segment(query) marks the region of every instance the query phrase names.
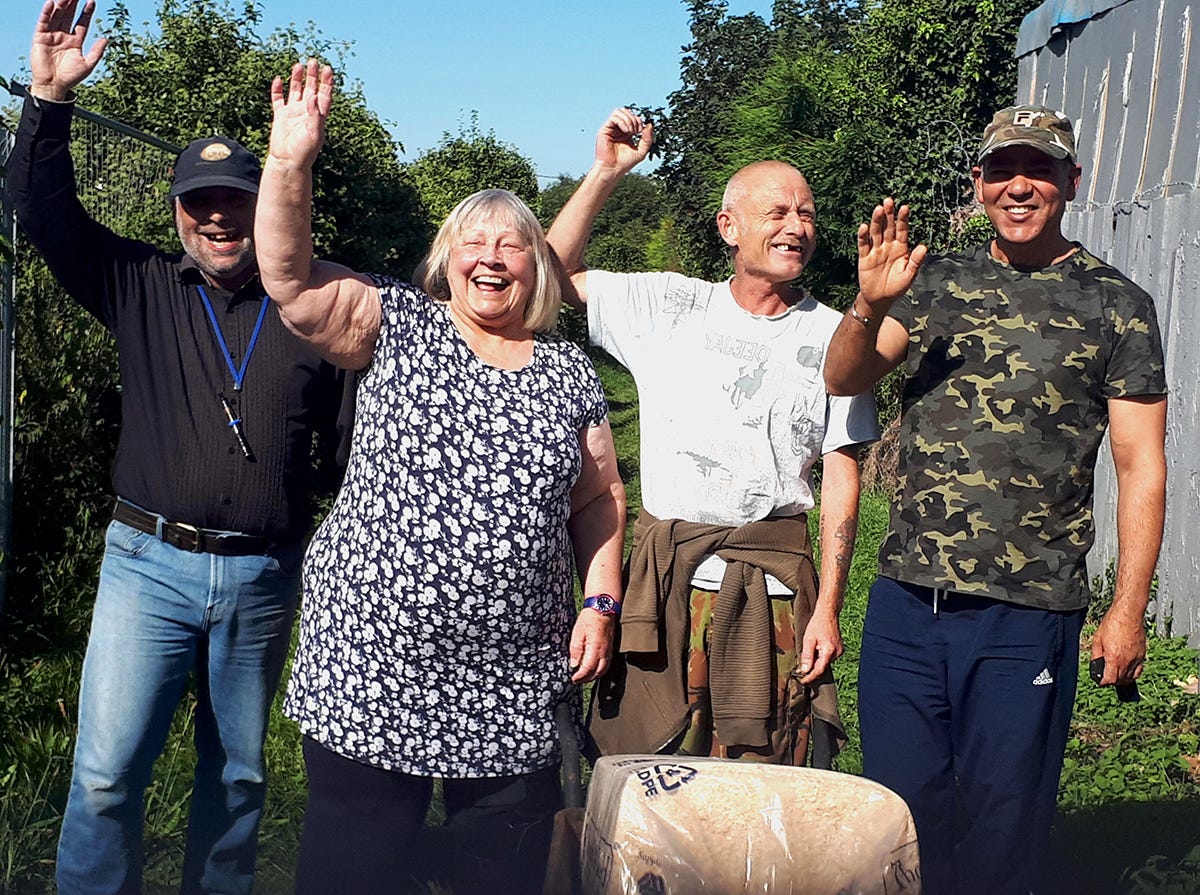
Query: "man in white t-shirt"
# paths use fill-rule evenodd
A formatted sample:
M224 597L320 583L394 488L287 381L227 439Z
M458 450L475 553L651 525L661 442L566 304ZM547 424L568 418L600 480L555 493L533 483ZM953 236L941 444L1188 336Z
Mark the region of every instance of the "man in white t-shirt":
M596 161L547 234L564 267L564 299L587 312L590 338L630 370L639 390L643 511L637 525L621 629L622 662L597 688L590 731L602 752L670 751L803 764L809 747L809 711L838 728L830 665L844 651L838 621L856 532L859 489L857 446L879 437L871 394L848 398L829 397L822 382L825 351L841 317L795 285L816 245L814 198L802 174L789 165L768 160L747 166L729 179L717 227L731 252L734 276L715 284L672 273L621 274L586 270L581 261L594 219L622 176L648 155L654 130L628 109L617 109L596 136ZM823 457L819 585L804 515L815 506L811 474L816 458Z

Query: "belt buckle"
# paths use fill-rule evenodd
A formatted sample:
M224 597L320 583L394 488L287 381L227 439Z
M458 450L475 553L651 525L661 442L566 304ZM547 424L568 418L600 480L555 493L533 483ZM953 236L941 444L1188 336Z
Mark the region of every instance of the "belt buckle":
M203 538L201 530L196 526L190 524L177 522L172 524L180 533L178 537L179 542L176 546L185 551L196 553L202 552Z

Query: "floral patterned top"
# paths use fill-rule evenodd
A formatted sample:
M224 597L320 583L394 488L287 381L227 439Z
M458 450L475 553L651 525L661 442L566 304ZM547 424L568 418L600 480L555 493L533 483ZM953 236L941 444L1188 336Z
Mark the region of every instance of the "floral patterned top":
M478 359L454 327L447 308L406 283L379 278L383 318L374 356L359 385L353 445L344 485L305 555L302 626L284 710L307 734L335 753L370 765L417 775L479 777L523 774L551 766L560 760L552 710L568 686L568 643L574 616L571 549L566 527L571 491L581 470L580 432L605 421L607 405L596 373L581 349L553 335L536 335L532 360L519 371L500 370Z

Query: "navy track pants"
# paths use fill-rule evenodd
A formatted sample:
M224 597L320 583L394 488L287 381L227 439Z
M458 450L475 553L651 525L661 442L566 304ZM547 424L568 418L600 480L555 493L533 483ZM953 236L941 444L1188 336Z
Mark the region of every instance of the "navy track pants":
M924 895L1028 895L1051 891L1044 881L1049 833L1056 811L1057 791L1077 682L1079 641L1085 611L1053 612L955 592L947 592L880 577L872 587L864 626L858 687L864 775L894 790L907 802L917 827Z

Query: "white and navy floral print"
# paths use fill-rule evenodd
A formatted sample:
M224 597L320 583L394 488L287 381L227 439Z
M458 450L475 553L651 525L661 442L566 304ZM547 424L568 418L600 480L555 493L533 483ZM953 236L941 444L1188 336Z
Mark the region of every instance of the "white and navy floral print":
M602 423L608 413L599 380L582 350L554 336L537 335L531 362L516 372L491 367L474 355L451 322L448 308L407 284L379 278L384 317L374 356L359 385L353 447L343 488L306 554L301 631L285 708L306 734L339 754L368 764L412 774L463 777L514 775L548 767L559 759L552 709L568 684L568 643L574 616L571 551L566 529L570 493L581 469L580 431Z

